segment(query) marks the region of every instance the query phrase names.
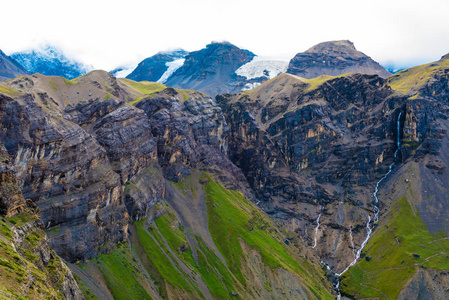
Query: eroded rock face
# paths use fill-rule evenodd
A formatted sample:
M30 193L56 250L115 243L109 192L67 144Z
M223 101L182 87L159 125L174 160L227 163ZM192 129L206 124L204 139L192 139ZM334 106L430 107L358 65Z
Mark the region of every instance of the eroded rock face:
M9 293L14 292L25 298L56 297L58 292L62 294L65 299L85 299L75 280L72 273L52 249L45 233L43 224L37 215L38 210L35 204L30 200L25 200L19 187L12 162L3 144L0 144L0 214L2 218L2 227L1 238L2 248L5 252L2 256L3 261L9 262L8 268L16 270L1 282L3 296L12 297ZM25 278L20 274L23 267L28 274ZM10 279L16 282L9 286ZM16 284L20 285L18 289L14 290ZM40 270L41 274L36 274L36 270ZM41 288L45 285L45 290Z
M9 152L14 158L17 177L23 189L24 197L32 199L39 207L42 220L47 228L62 228L51 237L52 246L60 255L71 261L95 256L101 245L122 241L126 237L127 219L126 210L121 197L120 177L113 171L106 152L96 140L77 125L60 117L54 117L35 104L31 95L26 95L21 100L23 105L13 99L2 98L1 105L2 133L1 138ZM72 243L73 239L80 242Z
M183 95L170 87L152 97L141 100L136 106L146 112L151 123L152 133L158 139L158 161L163 170L165 178L171 181L181 181L191 173L193 169L200 167L217 167L232 174L241 175L237 168L227 159L226 155L228 147L226 136L229 130L220 108L214 102L211 98L200 93L195 93L187 100L183 100Z
M406 163L416 162L420 170L409 179L418 180L420 185L415 205L420 212L420 216L431 233L444 232L449 235L449 212L448 197L445 188L449 183L448 175L449 155L449 140L447 134L449 130L449 104L448 100L449 90L447 83L449 78L449 70L446 68L435 72L419 90L417 96L408 98L406 107L407 113L404 125L403 149L412 159Z
M7 217L11 217L25 210L26 204L24 200L20 189L18 185L13 166L11 160L7 151L2 143L0 146L0 214Z
M314 46L303 53L298 53L290 62L287 72L305 78L314 78L321 75L329 75L336 76L348 73L352 73L375 74L385 78L392 74L386 70L368 56L361 52L356 50L352 42L345 40L338 41L324 42Z
M130 216L134 220L144 217L147 211L158 201L163 199L164 191L163 177L147 175L158 162L157 157L156 138L152 135L150 121L145 113L141 110L112 98L101 101L90 100L81 102L74 107L69 107L65 110L66 114L64 118L78 122L85 130L92 134L105 150L113 170L120 175L121 186L125 186L124 202ZM132 187L137 183L141 187L137 190Z
M335 261L337 269L344 266L351 256L351 249L345 245L351 226L363 226L368 218L366 211L371 209L371 195L375 184L388 170L394 156L397 120L404 98L395 95L381 77L357 74L329 80L315 88L288 74L277 77L277 82L262 85L253 92L217 97L218 104L222 107L230 127L229 154L234 163L241 168L260 201L260 205L288 228L295 231L312 241L314 237L313 223L321 210L324 233L327 237L319 249L321 255ZM354 233L355 243L361 243L365 237L364 230Z
M55 93L51 94L57 104L56 110L42 102L39 93L46 87L45 78L30 78L27 82L31 82L14 99L1 95L0 114L2 130L0 137L9 153L14 159L15 171L26 198L30 198L39 207L42 220L49 233L52 247L62 256L71 262L95 257L99 253L106 252L117 243L126 240L128 222L146 217L151 206L165 198L165 180L181 181L196 169L206 169L211 172L217 170L230 186L247 186L241 172L227 157L227 134L229 130L221 110L210 97L198 92L188 91L179 91L169 88L141 100L135 108L124 101L134 93L129 87L120 87L115 79L103 72L93 72L77 79L77 83L67 86L65 82L56 80L58 84L56 91L61 91L62 99ZM77 84L96 92L94 97L76 102ZM74 97L64 103L65 88L73 86L76 93L67 92ZM109 96L100 100L101 92L106 89ZM86 93L82 89L79 98Z

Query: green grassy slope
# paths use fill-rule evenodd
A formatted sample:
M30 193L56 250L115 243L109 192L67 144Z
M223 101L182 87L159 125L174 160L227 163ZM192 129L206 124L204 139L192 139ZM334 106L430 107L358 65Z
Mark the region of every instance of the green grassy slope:
M407 69L399 72L395 74L388 78L388 83L391 87L393 89L407 95L413 95L417 93L419 89L431 79L435 72L440 70L449 68L449 60L444 60L422 65Z
M205 187L209 223L209 228L213 238L218 247L225 258L230 268L243 285L245 280L240 268L243 257L241 242L245 243L250 247L257 250L261 254L263 262L272 269L278 268L282 268L290 271L303 279L314 295L319 298L325 298L329 296L321 289L319 284L320 274L306 259L298 259L291 249L283 243L282 234L276 226L239 192L226 190L224 187L210 179Z
M389 219L388 223L377 230L370 240L364 251L365 256L372 259L363 259L341 277L341 289L343 293L357 298L384 297L395 299L418 268L431 268L439 270L449 269L449 239L444 234L432 235L420 218L418 212L415 216L408 200L404 197L396 201L386 217Z
M35 214L27 210L10 218L1 218L0 223L0 299L65 299L61 292L68 269L63 264L58 256L51 251L52 256L45 266L41 259L41 253L49 251L44 230L36 225L38 218ZM22 241L18 240L14 240L18 230L22 230L25 234Z
M284 235L276 225L253 204L248 201L241 193L227 189L204 173L200 179L203 191L195 190L191 184L192 178L173 186L187 196L204 192L207 210L208 229L216 248L212 248L191 227L185 227L176 211L168 203L160 203L153 207L152 215L158 217L134 222L130 227L131 233L130 244L121 244L110 255L103 255L88 263L93 264L100 270L111 293L117 299L147 299L151 293L145 294L144 290L152 284L163 299L230 299L236 297L247 299L263 297L263 292L254 291L253 284L258 275L265 274L268 269L271 274L262 280L266 294L280 288L289 289L282 286L281 270L285 270L293 281L299 282L303 288L305 298L334 299L330 292L330 285L324 277L323 271L306 259L300 258L297 253L298 249L291 245L284 244ZM250 260L260 256L261 260L260 264ZM260 265L264 266L260 274L255 271ZM151 282L144 276L142 272L147 272ZM248 271L248 265L254 271ZM87 272L90 268L83 267Z

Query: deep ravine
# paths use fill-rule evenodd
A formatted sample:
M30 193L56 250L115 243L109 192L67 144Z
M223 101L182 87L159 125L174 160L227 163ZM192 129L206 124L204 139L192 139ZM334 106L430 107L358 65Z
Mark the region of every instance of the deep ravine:
M326 262L322 261L321 262L329 271L333 273L336 279L334 286L335 290L337 293L337 299L340 300L341 299L340 288L340 276L344 274L350 267L355 265L360 257L362 251L368 242L370 238L374 228L374 224L379 221L379 200L377 196L379 191L379 187L380 183L388 177L391 173L394 165L396 161L397 156L401 148L400 129L400 120L402 113L401 111L398 116L397 123L397 148L394 154L394 161L389 165L389 169L387 173L376 183L375 189L373 193L374 202L373 215L374 213L373 222L371 225L371 217L372 216L368 215L368 220L366 224L367 235L365 239L362 243L360 247L355 254L355 258L342 272L338 273L332 270ZM315 240L313 248L315 248L317 241L316 237L318 229L320 225L319 221L321 216L321 205L320 208L320 213L317 219L317 226L315 229ZM351 232L351 239L352 237L352 230Z

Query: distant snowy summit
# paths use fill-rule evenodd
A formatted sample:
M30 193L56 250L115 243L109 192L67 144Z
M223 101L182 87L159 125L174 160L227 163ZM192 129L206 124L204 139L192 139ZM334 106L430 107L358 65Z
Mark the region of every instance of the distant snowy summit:
M194 89L206 93L213 97L218 94L227 93L235 93L241 91L244 86L253 79L247 80L245 76L254 71L243 70L241 75L235 73L239 68L253 60L255 54L247 50L241 49L230 43L225 41L213 41L204 48L197 51L187 52L181 49L170 51L161 52L142 61L133 72L125 78L140 81L144 80L164 83L172 87L187 89ZM272 72L273 67L270 67L268 72Z
M163 51L145 59L141 62L138 65L126 78L131 79L137 81L145 81L159 82L164 83L171 75L176 70L183 65L185 56L189 53L182 49L174 49L176 50Z
M50 76L61 76L68 79L72 79L85 74L93 69L93 68L82 63L70 57L60 49L54 46L46 45L41 47L20 52L14 53L10 56L19 63L27 70L31 73L39 73Z
M250 51L240 48L226 41L212 42L202 49L197 51L189 52L180 49L176 51L161 52L142 61L126 78L138 81L146 80L163 83L175 88L192 89L203 92L213 97L219 94L232 93L237 93L244 90L252 89L264 82L284 73L290 73L305 78L313 78L322 75L329 75L334 76L349 73L375 74L385 78L392 74L368 56L356 49L353 43L347 40L320 43L303 52L297 54L291 59L283 59L258 56Z

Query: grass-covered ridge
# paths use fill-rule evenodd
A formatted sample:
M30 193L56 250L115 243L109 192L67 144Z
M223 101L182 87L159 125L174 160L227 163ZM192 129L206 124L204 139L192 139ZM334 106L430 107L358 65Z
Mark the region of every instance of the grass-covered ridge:
M394 204L387 216L390 221L374 234L365 248L364 253L370 260L363 259L341 277L341 289L343 293L359 298L380 297L387 297L391 299L396 299L400 291L415 273L417 268L433 268L439 270L449 269L449 239L442 234L438 235L432 235L420 218L418 213L415 215L407 199L403 197Z
M449 68L449 60L447 59L445 60L436 62L422 65L407 69L399 72L393 75L388 78L388 83L391 88L404 94L411 95L416 94L421 87L429 81L432 77L434 73L442 69Z
M144 95L148 95L156 92L161 91L167 88L167 86L161 83L145 81L138 82L128 79L122 78L118 80L123 83Z

